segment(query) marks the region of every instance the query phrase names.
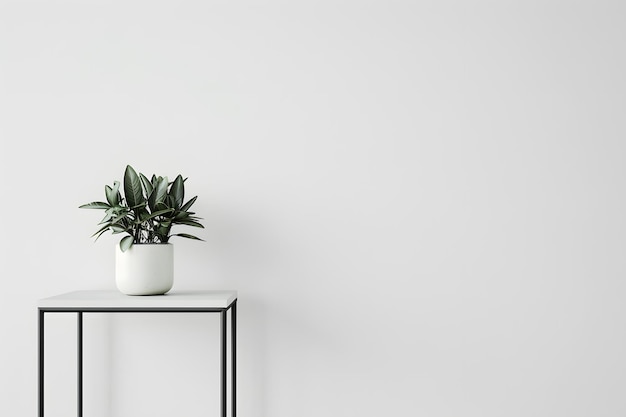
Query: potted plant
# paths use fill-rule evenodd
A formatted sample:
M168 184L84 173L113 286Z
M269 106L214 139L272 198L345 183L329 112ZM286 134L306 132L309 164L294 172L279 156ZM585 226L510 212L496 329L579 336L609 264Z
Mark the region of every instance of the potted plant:
M148 295L163 294L170 290L173 284L173 246L168 240L174 236L198 240L203 240L186 233L172 233L172 227L178 225L197 227L203 227L195 213L188 211L198 197L196 196L184 202L185 179L179 174L171 184L166 177L152 175L151 180L128 165L125 170L123 184L123 194L119 182L115 181L112 186L105 185L106 202L97 201L82 205L79 208L105 210L105 216L99 224L100 228L93 234L96 240L105 232L110 231L114 234L125 234L116 247L116 283L119 290L128 295Z

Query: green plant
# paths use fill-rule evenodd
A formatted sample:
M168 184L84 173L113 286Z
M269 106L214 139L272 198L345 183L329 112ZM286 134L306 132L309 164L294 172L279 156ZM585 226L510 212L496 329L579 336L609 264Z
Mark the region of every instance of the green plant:
M138 174L129 164L125 169L123 189L123 197L120 188L120 182L114 181L113 186L105 185L106 202L93 202L82 205L78 208L105 210L105 216L100 223L100 229L93 234L96 240L106 231L110 231L114 234L128 233L120 242L120 250L125 251L135 244L158 244L167 243L172 236L178 236L191 239L203 240L195 236L184 233L171 234L172 227L176 225L183 225L203 228L199 218L194 216L189 210L196 200L197 195L184 203L184 184L186 180L179 174L171 184L166 177L152 175L150 180L142 174Z

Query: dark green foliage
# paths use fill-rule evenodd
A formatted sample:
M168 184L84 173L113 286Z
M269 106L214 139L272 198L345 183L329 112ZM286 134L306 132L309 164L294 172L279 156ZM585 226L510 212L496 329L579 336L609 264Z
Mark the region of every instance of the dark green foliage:
M202 240L195 236L185 233L171 234L171 228L176 225L183 225L203 228L195 214L189 210L198 197L196 196L184 203L184 179L179 174L173 182L169 183L167 177L152 175L150 180L142 174L138 174L129 164L125 170L123 187L124 195L120 194L120 182L114 181L113 187L106 185L105 190L106 202L93 202L79 206L80 208L95 209L101 209L105 211L105 216L99 224L100 228L94 233L96 240L106 231L110 231L114 234L125 233L129 234L120 241L120 250L125 251L134 244L161 243L168 243L170 236L177 236L197 240Z

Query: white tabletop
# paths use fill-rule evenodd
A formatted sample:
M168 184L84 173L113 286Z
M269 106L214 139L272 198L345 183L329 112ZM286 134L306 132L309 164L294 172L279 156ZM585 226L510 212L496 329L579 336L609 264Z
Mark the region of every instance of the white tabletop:
M76 291L38 300L38 307L45 308L144 308L227 308L237 297L237 291L173 291L164 295L142 296L131 296L125 295L115 290L93 290L89 291Z

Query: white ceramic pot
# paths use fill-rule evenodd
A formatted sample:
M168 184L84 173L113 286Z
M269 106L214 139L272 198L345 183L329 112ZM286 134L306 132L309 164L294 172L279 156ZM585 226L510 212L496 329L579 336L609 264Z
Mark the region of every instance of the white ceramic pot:
M173 244L135 244L123 253L116 243L116 284L120 292L129 295L155 295L167 293L173 287Z

